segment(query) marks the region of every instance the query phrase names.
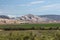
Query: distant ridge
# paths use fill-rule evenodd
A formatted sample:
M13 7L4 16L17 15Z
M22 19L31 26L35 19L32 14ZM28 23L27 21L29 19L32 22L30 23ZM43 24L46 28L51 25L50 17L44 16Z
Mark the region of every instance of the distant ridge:
M19 17L11 17L7 15L0 15L0 18L7 19L11 19L9 18L13 19L17 19L29 21L30 20L37 20L37 19L41 21L42 19L42 21L49 20L58 20L56 21L60 20L60 15L38 15L29 14Z
M25 15L17 18L24 21L28 21L30 23L38 23L43 22L49 20L46 18L39 17L37 16L32 14L29 14Z
M48 18L54 20L58 20L56 21L60 20L60 15L38 15L39 17L43 17Z
M9 16L4 15L0 15L0 18L6 19L10 19Z
M6 18L6 23L8 19L9 21L11 21L11 22L18 22L18 23L21 22L22 23L24 22L24 23L60 23L60 15L33 15L33 14L27 14L28 15L20 16L20 17L11 17L12 16L0 15L0 18L3 18L3 21L5 21ZM2 20L0 19L0 20ZM19 22L18 21L19 21Z

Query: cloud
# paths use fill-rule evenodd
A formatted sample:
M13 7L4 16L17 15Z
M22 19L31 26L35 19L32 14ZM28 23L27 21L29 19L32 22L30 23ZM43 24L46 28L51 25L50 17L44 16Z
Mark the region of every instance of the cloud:
M60 4L53 4L51 5L47 5L40 8L44 10L55 9L60 9Z
M17 16L15 15L8 15L10 18L15 17Z
M44 3L46 1L33 1L35 2L31 2L27 4L22 4L18 6L31 6L37 4Z
M36 1L29 3L32 5L42 3L44 3L44 1Z
M55 11L60 10L60 4L49 4L51 5L47 5L37 8L33 9L32 11L42 12L47 11Z

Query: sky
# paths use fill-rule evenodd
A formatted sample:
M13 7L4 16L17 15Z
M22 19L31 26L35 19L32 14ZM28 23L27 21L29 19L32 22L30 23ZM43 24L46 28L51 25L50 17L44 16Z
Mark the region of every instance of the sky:
M19 16L28 14L41 15L46 15L53 14L60 15L60 0L0 0L0 15L12 15Z

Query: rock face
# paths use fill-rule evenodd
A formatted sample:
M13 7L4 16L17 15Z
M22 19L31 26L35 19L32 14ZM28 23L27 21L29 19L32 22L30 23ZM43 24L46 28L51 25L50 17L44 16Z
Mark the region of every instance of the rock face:
M17 24L26 23L25 21L14 19L16 18L11 18L8 16L4 15L0 15L0 24Z
M27 21L30 23L38 23L43 22L49 20L47 18L39 17L35 15L29 14L28 15L22 16L21 15L20 20Z
M6 19L0 18L0 24L16 24L27 23L25 21L19 20L10 19Z

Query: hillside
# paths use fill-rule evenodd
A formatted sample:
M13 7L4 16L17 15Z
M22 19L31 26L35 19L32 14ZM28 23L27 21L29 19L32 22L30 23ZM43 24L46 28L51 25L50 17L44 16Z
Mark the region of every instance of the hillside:
M0 15L0 18L6 19L10 19L9 16L4 15Z
M48 18L52 20L58 20L56 21L60 20L60 15L38 15L39 17L43 17Z
M19 17L12 17L4 15L0 15L0 23L4 23L6 21L8 25L9 21L11 23L17 22L19 22L23 21L21 22L28 23L60 23L60 15L38 15L29 14ZM21 20L22 21L20 21L20 20Z
M43 22L48 20L48 19L43 17L39 17L35 15L30 14L26 14L28 15L25 15L17 18L24 21L28 21L30 23L38 23Z

